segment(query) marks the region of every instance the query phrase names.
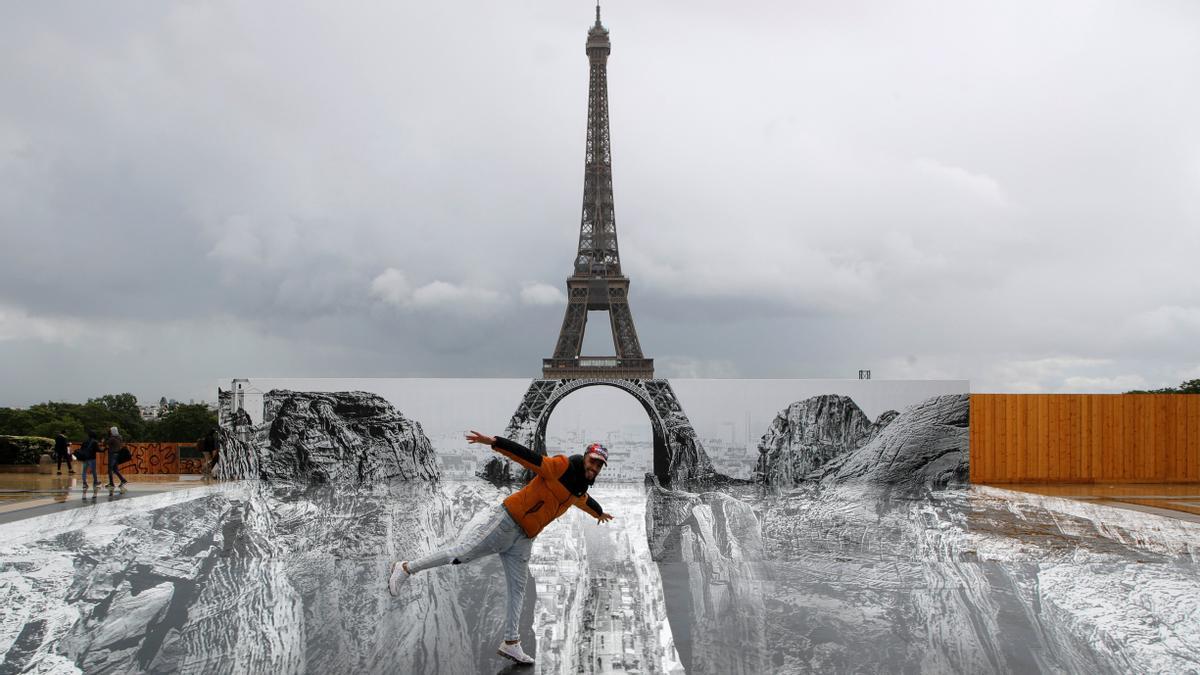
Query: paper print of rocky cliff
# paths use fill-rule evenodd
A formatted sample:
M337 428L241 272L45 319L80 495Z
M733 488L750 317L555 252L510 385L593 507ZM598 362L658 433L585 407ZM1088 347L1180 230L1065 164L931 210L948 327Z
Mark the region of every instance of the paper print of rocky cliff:
M555 391L534 416L528 411L529 380L519 379L242 379L220 384L222 438L230 450L217 469L221 477L301 481L421 477L468 478L481 475L500 481L519 479L509 463L463 439L469 429L504 434L544 454L579 453L589 442L603 442L612 454L607 480L640 483L651 473L663 483L750 480L785 487L812 477L807 474L877 438L907 407L930 401L934 408L906 418L889 437L920 445L925 436L946 428L938 414L959 415L958 429L966 439L966 381L684 379L660 382L671 389L664 402L620 381L581 381ZM967 451L964 439L957 454L942 453L941 463L958 462L965 471ZM913 475L897 464L893 476L901 483L913 482ZM942 484L954 476L931 477ZM883 449L878 461L891 461Z
M1024 672L1191 672L1200 656L1200 615L1195 594L1200 588L1200 524L1087 503L967 485L969 409L966 394L944 394L871 416L846 395L818 395L794 402L782 409L760 441L755 485L647 487L647 523L650 551L659 568L669 621L680 661L689 673Z
M598 386L572 392L554 411L544 433L548 452L578 452L584 439L611 443L610 464L589 493L616 519L603 526L574 509L544 530L534 542L519 631L536 673L1191 672L1200 660L1200 524L1145 513L966 484L967 400L965 382L676 380L671 395L689 412L691 457L711 464L676 468L702 477L688 482L656 463L654 429L644 405L626 389ZM97 504L0 525L0 672L316 672L495 673L506 667L495 654L506 602L501 563L494 558L422 572L395 598L384 583L390 561L446 546L473 517L521 486L486 476L484 455L451 462L462 430L505 430L529 380L250 380L223 384L224 481L193 489ZM637 480L618 479L624 462L637 466Z
M823 395L796 402L780 412L758 444L760 456L754 477L768 484L788 487L808 481L836 484L853 479L877 485L905 489L946 486L966 483L969 472L969 398L965 393L931 397L900 412L890 409L871 421L848 396Z

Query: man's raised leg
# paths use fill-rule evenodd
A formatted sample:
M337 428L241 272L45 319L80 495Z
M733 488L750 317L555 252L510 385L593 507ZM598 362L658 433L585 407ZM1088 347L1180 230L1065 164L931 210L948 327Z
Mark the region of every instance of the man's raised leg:
M412 561L394 561L389 571L389 591L394 595L398 595L400 586L412 575L420 571L447 564L457 564L469 562L483 556L497 552L502 544L503 532L502 524L509 516L502 506L481 511L469 522L453 546Z

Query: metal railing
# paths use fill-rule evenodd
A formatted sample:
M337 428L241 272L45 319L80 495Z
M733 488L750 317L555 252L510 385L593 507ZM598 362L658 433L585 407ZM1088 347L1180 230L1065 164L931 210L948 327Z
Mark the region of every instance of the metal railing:
M643 358L630 358L581 356L576 358L557 359L555 358L543 359L543 372L546 377L556 377L574 374L588 374L592 375L607 374L618 377L651 377L653 370L653 359Z

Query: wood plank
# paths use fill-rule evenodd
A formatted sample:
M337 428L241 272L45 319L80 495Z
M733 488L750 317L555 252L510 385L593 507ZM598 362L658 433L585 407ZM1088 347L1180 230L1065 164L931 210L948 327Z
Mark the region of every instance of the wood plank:
M1200 395L1189 395L1187 399L1188 405L1188 441L1187 464L1187 480L1192 481L1200 481Z
M1079 406L1075 408L1075 412L1079 417L1079 456L1075 460L1075 474L1082 480L1087 480L1088 476L1087 466L1092 457L1092 449L1091 444L1092 438L1091 429L1087 429L1088 415L1087 411L1092 401L1091 396L1079 396Z
M1187 480L1186 460L1187 456L1187 395L1181 395L1172 396L1172 408L1174 428L1174 433L1171 450L1173 456L1171 481L1182 482Z
M1093 424L1094 418L1093 410L1095 401L1094 397L1084 397L1082 411L1081 428L1084 434L1083 444L1084 452L1081 464L1081 475L1088 478L1092 477L1095 458L1095 442L1096 436Z
M1124 398L1117 400L1121 401L1121 440L1116 449L1114 460L1115 479L1126 479L1127 473L1132 467L1138 455L1137 428L1134 423L1136 419L1137 402L1136 397Z
M1081 409L1084 405L1084 397L1077 394L1068 395L1067 420L1069 432L1067 440L1070 444L1070 464L1068 469L1067 478L1074 480L1081 480L1084 476L1084 429L1082 429L1082 418Z
M1188 395L1188 444L1187 477L1189 481L1200 481L1200 395Z
M1106 438L1106 445L1105 472L1102 478L1106 481L1116 480L1120 475L1118 459L1120 455L1120 450L1124 444L1124 410L1126 397L1113 397L1106 402L1108 409L1106 417L1108 422L1109 428Z
M1023 457L1027 446L1027 436L1024 426L1024 408L1026 401L1015 395L1006 396L1005 408L1008 421L1008 432L1012 443L1008 448L1008 476L1011 481L1018 482L1022 480L1024 475Z
M995 458L993 469L994 474L1007 482L1011 480L1007 465L1009 459L1006 446L1005 435L1007 420L1005 416L1005 407L1008 396L993 396L991 410L993 421L990 432L994 440Z
M1187 396L1181 395L1178 400L1177 409L1177 448L1178 456L1176 466L1176 470L1180 482L1187 482L1188 476L1189 436L1188 432L1189 420L1188 416L1189 408Z
M1045 480L1045 451L1049 443L1049 401L1046 395L1040 395L1037 400L1038 407L1037 412L1037 432L1035 445L1037 449L1035 457L1034 470L1034 477L1040 480Z
M1040 430L1041 436L1037 457L1036 476L1041 481L1049 481L1049 464L1050 456L1055 452L1054 443L1056 431L1056 397L1051 395L1041 395L1039 398L1040 404L1045 410L1044 416L1039 416L1039 421L1042 425Z
M1167 448L1171 445L1173 428L1170 423L1170 414L1168 408L1169 396L1158 395L1152 398L1153 411L1151 417L1154 424L1154 479L1158 481L1165 481L1170 474L1168 467L1168 459Z
M1003 430L1006 439L1011 438L1016 431L1016 409L1017 399L1013 396L1007 395L997 399L996 415L999 421L998 430ZM1015 441L1013 446L1006 444L1002 447L1002 461L998 463L997 472L1005 476L1006 481L1014 482L1017 474L1017 461Z
M1161 482L1168 482L1173 472L1173 459L1171 451L1174 441L1173 402L1170 396L1160 395L1155 398L1156 446L1156 466L1158 475L1157 480Z
M1151 410L1149 417L1152 425L1153 457L1152 464L1153 468L1152 479L1156 481L1162 481L1166 476L1165 467L1166 463L1165 448L1168 441L1166 430L1166 412L1164 408L1165 396L1154 396L1150 401Z
M1021 474L1021 480L1030 480L1037 478L1038 470L1038 401L1037 396L1030 396L1025 402L1025 446L1021 448L1025 451L1025 467Z
M1055 424L1055 438L1052 442L1053 450L1051 456L1051 464L1049 471L1051 479L1057 481L1064 480L1068 474L1068 469L1070 458L1069 425L1069 406L1070 402L1069 395L1061 394L1054 397L1056 405Z
M1153 439L1151 435L1151 425L1147 423L1150 416L1150 407L1145 395L1138 395L1134 401L1133 416L1130 420L1133 431L1133 444L1137 450L1126 478L1128 480L1132 479L1145 480L1150 477L1150 469L1153 456Z
M1067 470L1065 475L1067 479L1075 481L1080 480L1083 476L1081 469L1081 462L1083 454L1083 438L1081 426L1081 410L1083 397L1078 395L1069 395L1068 400L1068 441L1070 449Z
M1050 480L1050 460L1055 451L1055 445L1054 402L1055 396L1047 394L1042 396L1042 403L1038 408L1038 422L1043 425L1038 431L1042 432L1042 452L1038 453L1038 478L1045 480Z
M1063 453L1062 440L1062 395L1051 395L1046 397L1046 422L1049 426L1046 430L1046 465L1045 480L1060 480Z
M971 396L971 481L978 482L1200 482L1200 395L979 394Z
M1036 437L1036 414L1037 398L1030 396L1018 400L1018 419L1020 423L1020 428L1019 432L1021 441L1017 448L1018 469L1015 475L1022 481L1033 479L1033 474L1029 469L1029 458L1032 452L1031 447Z
M1049 423L1047 442L1047 451L1045 455L1045 476L1047 480L1057 480L1057 476L1064 449L1061 444L1062 432L1063 395L1051 395L1047 400L1049 411L1048 419Z
M1044 400L1039 394L1030 399L1030 435L1025 442L1025 479L1034 480L1038 479L1038 461L1042 453L1042 418L1040 414Z
M1131 444L1136 450L1126 461L1123 476L1124 480L1144 479L1144 469L1150 461L1149 435L1146 422L1147 412L1147 403L1144 395L1135 395L1134 406L1127 409L1127 425L1131 432L1130 438Z
M1175 480L1175 465L1176 421L1174 396L1162 396L1161 409L1163 418L1160 427L1161 434L1160 441L1162 449L1161 454L1162 462L1160 468L1163 482L1171 482Z
M983 471L990 480L996 480L996 456L1000 451L1000 445L996 441L996 396L989 396L981 402L979 414L983 414L984 422L982 433L985 450L983 458Z
M1157 417L1157 402L1154 397L1147 395L1143 403L1144 407L1142 413L1143 433L1146 444L1146 463L1142 468L1141 478L1154 481L1158 479L1158 451L1159 443Z

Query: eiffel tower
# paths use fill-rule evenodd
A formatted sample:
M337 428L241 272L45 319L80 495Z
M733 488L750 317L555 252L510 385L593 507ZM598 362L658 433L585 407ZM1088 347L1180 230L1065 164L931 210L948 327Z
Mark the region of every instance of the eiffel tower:
M583 200L578 249L572 275L567 279L568 303L553 357L543 360L542 378L533 380L504 434L545 455L545 434L548 420L556 405L569 394L587 386L607 385L624 390L640 402L650 418L654 441L654 474L661 482L706 480L716 475L708 458L668 380L654 378L653 360L643 355L628 302L629 280L621 272L613 204L611 155L607 87L607 60L611 50L608 30L601 24L600 8L597 3L595 24L588 31L586 47L590 71ZM616 354L611 356L584 356L581 351L589 311L607 311ZM485 473L492 477L507 477L507 463L490 465Z

